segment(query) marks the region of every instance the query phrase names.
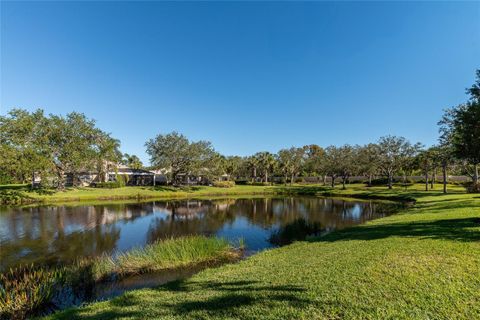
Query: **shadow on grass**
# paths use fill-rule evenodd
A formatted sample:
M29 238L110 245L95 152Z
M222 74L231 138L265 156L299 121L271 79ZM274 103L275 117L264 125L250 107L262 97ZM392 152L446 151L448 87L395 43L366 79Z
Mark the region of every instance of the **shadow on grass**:
M200 190L203 188L200 186L171 186L159 185L161 186L157 186L149 187L156 191L175 192L181 191L184 192L191 192ZM146 189L148 188L143 188Z
M473 218L453 219L448 219L432 221L428 221L401 223L355 227L342 231L337 232L318 238L313 238L308 241L314 242L318 241L325 242L329 242L349 240L374 240L392 237L416 237L422 239L443 239L466 242L475 241L480 241L480 231L476 228L480 228L480 217L471 217Z
M362 199L381 200L389 200L407 202L414 202L418 199L426 197L443 196L444 194L439 190L421 191L423 190L411 190L398 187L391 190L386 187L382 189L375 187L371 190L369 186L364 188L365 189L351 188L348 185L346 189L342 189L340 185L333 188L329 186L295 186L293 187L280 187L277 189L279 193L291 195L313 195L331 197L346 197ZM449 192L449 194L458 194L463 192L454 190Z
M155 186L151 187L152 189L156 191L171 192L175 192L179 191L179 189L174 187L167 186L163 186L159 185L160 186ZM150 188L142 188L146 190Z
M298 307L306 307L313 302L308 299L302 298L302 292L306 291L302 287L291 285L272 285L266 286L254 281L210 282L191 282L183 280L179 280L151 290L150 297L154 300L151 304L142 297L132 294L126 294L118 298L109 301L106 309L97 312L86 314L80 309L71 309L61 313L53 315L52 319L116 319L122 317L144 318L147 314L152 317L163 317L172 316L196 318L199 313L203 315L210 314L217 316L236 317L242 317L242 307L251 306L267 306L275 304L290 305ZM167 295L174 293L181 295L178 300L166 299ZM184 294L188 294L189 299L183 299Z

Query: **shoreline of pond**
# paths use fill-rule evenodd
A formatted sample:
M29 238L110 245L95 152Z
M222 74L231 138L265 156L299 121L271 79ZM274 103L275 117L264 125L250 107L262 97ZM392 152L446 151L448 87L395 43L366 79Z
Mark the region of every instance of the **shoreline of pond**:
M416 200L415 196L410 194L409 190L405 190L405 194L399 194L394 192L388 193L379 193L377 189L369 190L370 187L362 187L360 192L357 186L345 189L333 188L327 186L309 185L281 186L275 185L273 186L235 186L233 191L229 191L230 188L214 188L219 190L212 190L212 192L201 192L195 189L189 191L185 191L181 188L171 191L153 191L157 193L164 192L168 194L151 194L151 189L145 189L145 193L139 192L127 195L107 195L88 197L73 196L63 197L54 196L30 197L21 200L21 203L0 205L0 207L17 208L35 207L40 206L97 205L106 204L139 203L155 201L198 200L203 200L247 197L248 198L256 198L272 196L308 196L325 197L329 198L367 200L388 201L415 204ZM88 192L92 190L98 193L99 189L87 187L76 189L77 190ZM100 192L105 193L116 189L101 189ZM58 193L63 192L73 192L71 191L58 191ZM127 189L137 187L123 187ZM260 189L251 190L252 187Z

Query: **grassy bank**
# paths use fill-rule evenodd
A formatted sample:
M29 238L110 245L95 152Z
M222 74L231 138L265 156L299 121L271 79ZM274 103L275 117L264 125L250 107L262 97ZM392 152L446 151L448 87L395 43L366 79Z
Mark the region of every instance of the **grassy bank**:
M123 253L115 257L107 256L91 259L85 259L67 266L47 267L22 267L0 274L0 319L23 319L28 316L39 314L65 304L69 301L73 304L75 300L80 301L88 299L96 283L108 281L121 278L127 275L161 271L201 265L211 265L238 259L241 253L230 245L227 240L200 236L193 236L162 241Z
M111 300L69 310L49 316L49 319L109 319L128 318L205 319L248 318L276 319L480 319L480 195L457 193L442 195L439 191L419 192L420 186L408 190L398 188L391 191L381 188L375 196L394 197L411 197L417 200L416 206L399 214L370 222L357 227L332 233L327 236L307 242L298 242L288 246L262 252L237 264L206 270L191 278L155 288L133 291ZM363 196L376 190L357 186L347 190L328 191L345 196Z
M228 196L285 194L296 195L313 195L343 197L350 197L385 200L401 200L412 201L430 194L441 194L441 186L437 185L436 190L427 193L423 192L424 185L416 184L406 188L398 187L392 191L382 186L367 188L360 184L348 185L347 190L342 190L339 185L334 189L320 185L301 185L285 186L281 185L265 186L240 185L228 188L202 186L182 187L178 188L165 186L149 187L127 187L108 189L86 187L80 188L69 188L63 191L53 190L37 190L31 191L27 185L0 186L0 198L3 192L11 197L19 197L17 204L30 204L40 203L49 204L73 202L83 202L125 200L170 199L193 198ZM450 185L449 190L454 193L464 193L464 187Z
M271 194L275 193L276 187L262 186L236 186L229 188L202 186L182 187L178 188L165 186L128 187L109 189L87 187L79 188L68 188L64 191L50 190L37 190L31 191L28 186L16 186L10 189L9 186L0 186L0 196L5 192L11 199L11 194L19 197L17 204L42 203L57 203L79 201L123 200L160 199L167 199L197 197L214 196L231 196L240 195Z

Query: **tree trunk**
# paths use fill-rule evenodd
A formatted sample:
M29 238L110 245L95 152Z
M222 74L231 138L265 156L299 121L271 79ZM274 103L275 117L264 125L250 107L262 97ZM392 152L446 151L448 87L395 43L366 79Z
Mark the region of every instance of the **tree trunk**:
M428 191L429 178L428 173L428 167L425 167L425 191Z
M342 177L342 189L346 190L344 189L346 189L345 183L346 181L346 177Z
M474 165L474 171L473 182L474 184L478 184L479 178L478 168L478 164L476 162Z
M393 185L393 174L389 174L388 177L388 189L392 189Z
M436 168L434 168L432 174L432 178L430 182L430 189L432 190L434 189L434 185L436 178Z
M335 186L335 177L333 176L331 176L331 187L334 188Z
M442 164L443 178L443 193L447 194L447 164L445 160Z
M323 185L325 186L326 185L327 175L323 175Z
M288 176L287 173L285 173L284 182L285 187L287 184L287 180Z
M372 185L372 176L373 175L369 174L368 181L368 186L371 187Z
M265 174L265 183L268 183L268 172L266 169Z
M294 175L292 172L290 180L290 185L292 185L294 181Z

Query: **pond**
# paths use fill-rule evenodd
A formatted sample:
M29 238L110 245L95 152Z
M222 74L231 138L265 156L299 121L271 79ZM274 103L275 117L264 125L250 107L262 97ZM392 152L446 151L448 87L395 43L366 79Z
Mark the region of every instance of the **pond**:
M341 229L390 214L393 210L390 204L368 201L355 201L313 197L274 197L239 199L157 201L123 204L64 206L44 206L25 208L0 208L0 271L23 264L45 264L68 263L78 258L96 256L106 253L113 254L162 239L196 234L223 237L235 242L240 238L244 239L248 253L289 243L295 240L301 240L310 235L321 235L336 229Z

